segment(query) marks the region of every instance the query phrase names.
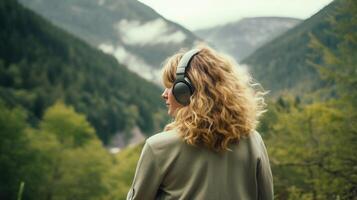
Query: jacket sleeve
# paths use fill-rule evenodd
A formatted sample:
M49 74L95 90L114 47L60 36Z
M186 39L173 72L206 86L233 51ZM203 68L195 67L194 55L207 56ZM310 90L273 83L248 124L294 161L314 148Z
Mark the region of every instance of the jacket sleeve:
M273 186L273 179L271 169L269 162L269 160L266 148L262 139L259 134L259 141L261 149L261 152L260 157L258 161L257 172L258 192L258 199L261 200L270 200L274 199Z
M141 153L137 166L134 178L133 183L130 190L127 195L127 200L144 200L142 199L148 200L155 199L155 197L161 182L162 176L158 167L154 153L150 145L146 142Z

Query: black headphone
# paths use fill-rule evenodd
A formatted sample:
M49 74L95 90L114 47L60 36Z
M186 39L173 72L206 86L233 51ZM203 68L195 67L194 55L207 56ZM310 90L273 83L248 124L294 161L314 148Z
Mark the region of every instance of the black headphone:
M198 54L200 50L196 49L192 49L184 54L180 60L176 71L176 79L173 85L172 93L175 98L177 102L183 105L188 105L190 102L190 97L193 93L194 92L194 88L189 79L186 75L186 71L190 65L190 63L193 57Z

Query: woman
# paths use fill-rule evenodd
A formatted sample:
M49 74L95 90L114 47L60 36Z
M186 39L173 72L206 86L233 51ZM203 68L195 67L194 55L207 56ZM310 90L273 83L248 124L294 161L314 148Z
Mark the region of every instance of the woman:
M163 81L166 88L162 96L168 108L168 114L173 117L173 122L167 125L164 132L155 135L146 140L136 171L132 186L126 199L138 199L143 200L164 199L232 200L273 199L273 189L272 176L267 153L261 137L255 130L259 117L264 111L264 105L263 93L254 90L254 85L247 74L236 72L236 65L228 58L205 46L184 53L180 52L174 55L167 60L163 70Z

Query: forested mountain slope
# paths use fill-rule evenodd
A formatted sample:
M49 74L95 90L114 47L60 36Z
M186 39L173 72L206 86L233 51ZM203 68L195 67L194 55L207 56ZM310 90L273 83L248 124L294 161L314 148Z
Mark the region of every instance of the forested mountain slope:
M118 63L114 57L106 54L92 47L81 40L52 25L41 17L12 0L2 0L0 4L0 87L0 97L10 106L22 105L30 112L30 120L34 125L42 117L44 110L55 102L60 100L75 107L77 111L85 114L103 142L107 143L111 135L117 132L126 132L135 126L139 126L143 131L149 134L158 129L162 120L162 114L163 104L160 98L160 88L131 72L124 66Z
M304 21L295 27L289 30L279 37L269 42L258 49L248 57L241 62L249 65L250 69L254 76L267 90L271 90L274 95L283 91L288 91L297 94L302 93L320 88L323 84L316 71L308 62L312 53L312 51L309 45L311 39L310 35L314 35L331 47L335 48L337 41L329 37L329 30L334 28L328 22L330 16L336 12L336 0L310 18Z
M120 62L125 64L131 70L137 73L141 76L158 83L160 78L160 69L162 61L167 57L181 48L190 48L195 42L200 40L190 31L184 27L165 18L151 8L136 0L72 0L68 1L48 0L19 0L22 4L40 14L56 25L84 40L93 46L101 49L106 52L115 56Z

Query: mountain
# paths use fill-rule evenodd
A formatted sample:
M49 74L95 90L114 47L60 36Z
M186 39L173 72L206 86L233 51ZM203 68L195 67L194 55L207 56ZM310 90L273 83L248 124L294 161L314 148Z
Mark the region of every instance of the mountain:
M44 110L59 100L74 107L76 111L85 114L90 123L94 126L99 137L106 145L114 133L127 133L134 128L138 127L147 134L151 134L155 131L160 129L165 120L165 108L160 96L161 91L159 87L131 72L123 65L118 63L114 57L92 47L81 40L56 27L33 12L22 6L13 0L2 0L0 4L0 100L10 107L16 107L21 106L29 112L29 120L33 126L37 126L38 121L42 118Z
M195 42L199 40L195 35L185 28L166 19L149 7L136 0L73 0L69 1L47 0L19 0L22 4L42 15L56 25L86 41L93 46L101 49L105 52L113 55L122 63L126 64L129 69L150 80L159 82L161 65L165 58L172 54L181 48L190 48Z
M311 37L312 35L316 37L321 41L334 49L337 41L329 36L328 30L333 28L329 22L330 17L336 13L337 5L341 1L334 1L322 9L317 13L308 19L307 19L295 27L289 30L282 35L267 43L252 54L246 58L242 60L242 63L250 66L250 69L255 78L263 85L265 89L270 90L272 94L276 94L287 91L297 94L301 94L305 92L312 91L320 87L324 84L320 79L316 71L309 63L309 59L312 59L313 50L309 46L311 42ZM318 58L313 63L319 63Z
M252 53L257 49L266 43L282 34L291 28L295 26L301 22L301 20L292 18L274 17L257 17L255 18L245 18L241 20L223 25L205 29L202 29L195 31L195 34L209 42L220 50L230 54L238 61L243 59Z

